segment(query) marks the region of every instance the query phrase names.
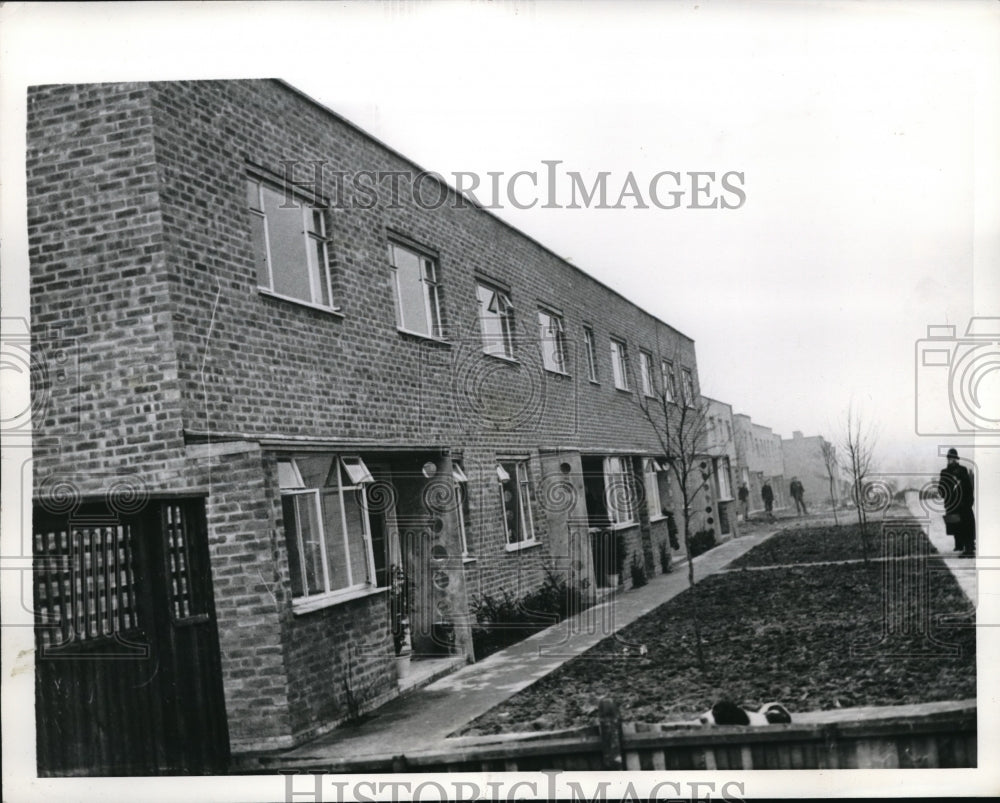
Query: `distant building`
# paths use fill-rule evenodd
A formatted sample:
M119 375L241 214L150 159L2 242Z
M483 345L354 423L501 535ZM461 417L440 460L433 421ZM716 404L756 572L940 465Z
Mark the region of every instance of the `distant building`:
M839 466L833 469L833 493L831 497L831 483L824 459L823 447L826 443L833 451L836 460L835 447L827 442L821 435L804 437L801 431L794 431L792 439L784 439L781 443L785 474L789 482L795 477L803 484L806 505L821 504L833 506L840 503L842 492Z
M714 488L719 516L719 531L722 537L735 535L737 527L736 506L736 482L737 452L732 409L732 405L703 396L706 404L706 436L707 450L713 461Z
M749 506L751 513L764 510L764 505L761 496L761 489L765 480L770 482L774 495L774 507L777 511L788 506L788 498L780 435L773 433L770 428L754 423L746 414L736 414L732 416L736 446L738 483L746 483L750 491Z

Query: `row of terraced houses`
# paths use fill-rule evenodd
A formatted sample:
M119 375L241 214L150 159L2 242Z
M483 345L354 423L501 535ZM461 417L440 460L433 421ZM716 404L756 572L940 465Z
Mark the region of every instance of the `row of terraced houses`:
M666 513L679 505L665 457L636 400L667 387L676 405L700 400L695 342L494 216L436 183L443 204L430 207L378 184L376 202L361 202L345 177L365 170L412 176L424 172L412 162L281 81L250 80L34 87L28 97L28 193L32 347L37 357L33 452L38 762L48 774L219 771L237 754L294 746L398 695L407 682L398 660L401 650L448 668L474 659L470 604L483 594L526 594L553 571L591 596L605 593L611 567L596 535L612 531L647 565L669 538ZM762 480L770 479L782 507L786 484L781 437L709 399L706 447L713 478L701 488L691 531L712 529L720 539L737 534L736 487L746 481L758 510ZM409 625L408 643L394 629L401 595Z

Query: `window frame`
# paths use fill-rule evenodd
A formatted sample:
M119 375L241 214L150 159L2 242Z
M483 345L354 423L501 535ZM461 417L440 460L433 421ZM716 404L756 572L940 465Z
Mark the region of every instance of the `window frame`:
M612 366L613 380L615 388L622 391L630 392L630 388L628 376L628 364L627 341L610 335L609 341Z
M688 407L694 407L696 399L696 391L693 378L693 371L689 368L682 367L682 389L684 400L684 405Z
M509 361L516 361L514 346L515 323L514 316L514 306L507 291L482 279L476 278L476 298L479 311L478 317L484 354ZM500 335L499 340L487 333L484 322L488 318L483 312L491 312L499 323ZM489 303L485 303L479 291L485 291L491 294ZM495 299L498 309L494 311L489 309ZM502 354L490 347L500 345Z
M631 458L627 456L611 455L604 457L603 463L604 475L605 505L608 519L612 529L621 529L637 525L639 521L638 512L636 508L637 492L634 475L630 464ZM620 484L624 486L627 510L620 510L616 502L620 495L610 492L617 483L615 477L621 477ZM615 470L611 467L617 463L621 470Z
M420 337L441 341L445 340L445 330L439 260L435 254L397 236L389 235L387 239L387 246L392 282L397 329L402 332ZM400 287L400 271L405 269L397 265L396 248L416 258L418 275L417 281L421 287L423 304L423 321L426 331L421 331L407 326L404 313L403 296Z
M499 482L502 518L504 530L506 551L516 551L540 544L535 527L534 513L531 501L531 478L528 458L497 458L497 473ZM505 484L513 481L515 485L515 497L517 501L517 519L518 533L511 533L508 521L508 505L505 496ZM514 466L514 473L512 476L504 464ZM514 534L522 537L513 539Z
M652 355L650 352L640 349L640 383L643 395L646 397L654 397L655 390L652 372Z
M331 458L330 470L322 486L310 487L305 484L296 461L298 456L278 457L278 475L285 474L285 480L297 481L301 487L290 487L279 480L279 492L284 516L284 499L296 498L293 507L296 525L294 534L285 529L286 541L295 537L295 551L299 558L298 581L303 593L295 594L295 569L292 564L291 548L287 547L292 596L293 613L302 613L382 591L388 587L378 585L370 518L364 486L374 480L361 457L356 455L322 454ZM311 497L318 530L316 534L322 561L322 590L309 593L306 575L306 550L297 497ZM339 515L339 533L327 533L324 497L335 495L337 499ZM361 516L361 533L352 533L347 521L348 507L344 502L345 496L354 493ZM360 537L364 560L364 579L356 582L352 564L351 539ZM335 588L331 586L331 553L344 564L348 584ZM330 474L336 474L336 484L330 484ZM290 466L291 470L280 468L283 463Z
M567 368L567 356L568 352L563 315L548 307L540 306L538 310L538 318L540 338L540 346L543 368L550 372L565 376L569 375ZM554 354L546 349L547 342L555 345ZM548 326L543 320L543 316L549 318ZM554 365L548 364L551 359ZM550 336L546 338L546 330Z
M457 492L459 496L459 502L457 509L459 524L459 530L463 561L468 562L476 559L469 545L469 521L471 517L471 506L469 498L469 482L462 465L462 461L458 459L452 459L452 474L457 486Z
M664 518L662 500L659 488L659 474L667 470L655 458L643 458L643 477L646 495L647 511L651 522Z
M245 204L251 219L262 221L262 245L268 280L268 285L261 284L259 253L254 256L258 292L284 300L329 312L340 313L341 308L334 304L334 285L330 254L331 237L327 209L311 200L306 194L291 187L282 188L278 183L254 171L249 171L244 176L246 188ZM305 271L310 290L309 299L279 291L275 282L275 260L272 250L272 223L277 227L276 218L267 215L267 205L264 199L265 189L282 199L282 204L290 198L297 204L301 214L300 222L305 254L305 264L295 269ZM255 251L257 242L256 227L261 224L252 223L250 242ZM256 185L256 206L250 204L251 185ZM290 209L281 204L278 209ZM287 216L281 220L291 219Z
M673 361L661 359L661 380L663 383L663 390L667 403L676 403L677 397L676 375Z
M588 367L588 375L589 381L595 384L599 384L596 353L596 345L594 329L591 326L583 325L585 349Z

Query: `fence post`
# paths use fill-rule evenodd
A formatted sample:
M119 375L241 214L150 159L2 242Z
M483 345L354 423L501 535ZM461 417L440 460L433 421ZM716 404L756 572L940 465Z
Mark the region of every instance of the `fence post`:
M602 769L609 770L622 770L624 766L623 755L623 746L622 723L619 710L614 701L608 698L602 698L599 703L599 727L602 756Z

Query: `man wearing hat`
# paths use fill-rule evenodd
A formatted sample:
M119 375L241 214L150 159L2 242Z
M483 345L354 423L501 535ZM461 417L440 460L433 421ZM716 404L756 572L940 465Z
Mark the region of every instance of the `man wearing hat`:
M945 510L944 519L947 533L955 537L955 551L960 552L962 557L975 557L975 519L973 509L974 495L972 474L959 463L959 457L956 449L950 448L947 454L947 465L939 474L939 491L943 499Z

